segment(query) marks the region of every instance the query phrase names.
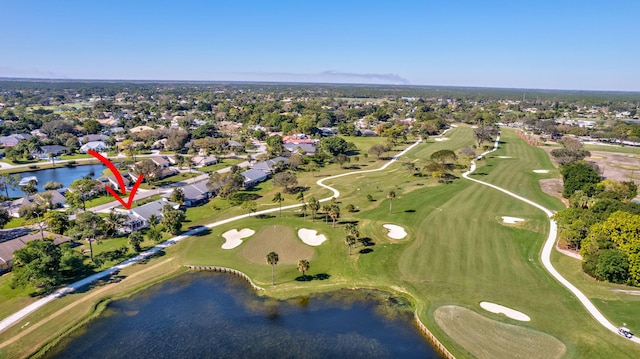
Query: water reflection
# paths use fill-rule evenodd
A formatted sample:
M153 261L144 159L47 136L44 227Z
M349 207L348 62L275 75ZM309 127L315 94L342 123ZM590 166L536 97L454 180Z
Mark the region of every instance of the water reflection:
M189 273L155 286L129 299L113 302L102 316L88 324L85 329L69 338L55 348L47 357L54 358L243 358L325 358L329 357L370 358L437 358L438 356L413 325L411 312L403 309L407 303L397 298L392 302L387 294L379 292L341 291L329 295L309 296L283 301L258 296L239 278L223 274L205 273Z

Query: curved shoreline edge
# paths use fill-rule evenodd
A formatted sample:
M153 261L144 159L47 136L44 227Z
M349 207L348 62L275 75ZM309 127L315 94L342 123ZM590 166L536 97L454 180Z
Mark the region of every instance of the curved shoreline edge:
M606 329L618 335L618 328L609 321L588 298L584 293L560 274L551 263L551 253L555 245L557 236L557 223L552 219L553 213L548 209L539 204L493 184L487 183L468 176L476 170L476 160L480 160L488 154L497 150L501 136L498 136L492 149L483 153L472 160L470 170L462 174L465 179L493 188L528 204L541 210L547 215L550 225L549 234L544 244L540 257L546 271L566 288L579 300L582 305L593 318ZM640 344L640 338L635 336L629 340Z

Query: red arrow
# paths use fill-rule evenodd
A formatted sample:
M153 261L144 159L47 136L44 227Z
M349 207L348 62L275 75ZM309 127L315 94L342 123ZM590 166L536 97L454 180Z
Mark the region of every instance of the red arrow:
M120 172L111 161L93 150L89 150L88 154L92 155L109 168L115 177L120 187L120 191L122 195L126 195L126 188L122 176ZM141 173L133 188L127 202L126 202L110 187L106 187L106 190L112 194L126 209L130 209L132 205L133 199L136 192L143 180L144 175Z

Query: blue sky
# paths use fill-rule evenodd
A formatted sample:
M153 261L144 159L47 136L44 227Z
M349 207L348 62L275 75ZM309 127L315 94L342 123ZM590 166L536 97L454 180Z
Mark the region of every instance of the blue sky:
M483 1L346 1L142 1L0 0L0 22L2 29L0 60L0 77L18 77L92 79L285 81L306 82L335 82L598 90L640 91L640 1L543 0Z

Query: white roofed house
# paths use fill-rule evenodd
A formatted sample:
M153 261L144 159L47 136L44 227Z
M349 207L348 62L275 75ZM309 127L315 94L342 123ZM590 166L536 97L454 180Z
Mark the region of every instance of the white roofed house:
M200 167L207 166L218 163L218 158L212 155L208 156L204 156L196 155L191 158L191 162L193 163L195 167Z
M98 152L102 152L110 148L102 141L90 141L92 142L88 142L80 147L80 152L82 153L86 153L90 150L92 150Z
M117 210L126 215L127 219L120 230L123 233L128 233L142 229L150 226L150 220L153 214L159 221L162 217L162 210L166 204L177 210L180 206L180 204L169 201L165 199L161 199L137 207L133 207L129 210L121 209Z
M41 146L39 151L35 151L31 153L34 157L37 157L41 159L49 159L49 155L57 156L68 150L69 148L65 146L57 145L44 145L46 146Z

